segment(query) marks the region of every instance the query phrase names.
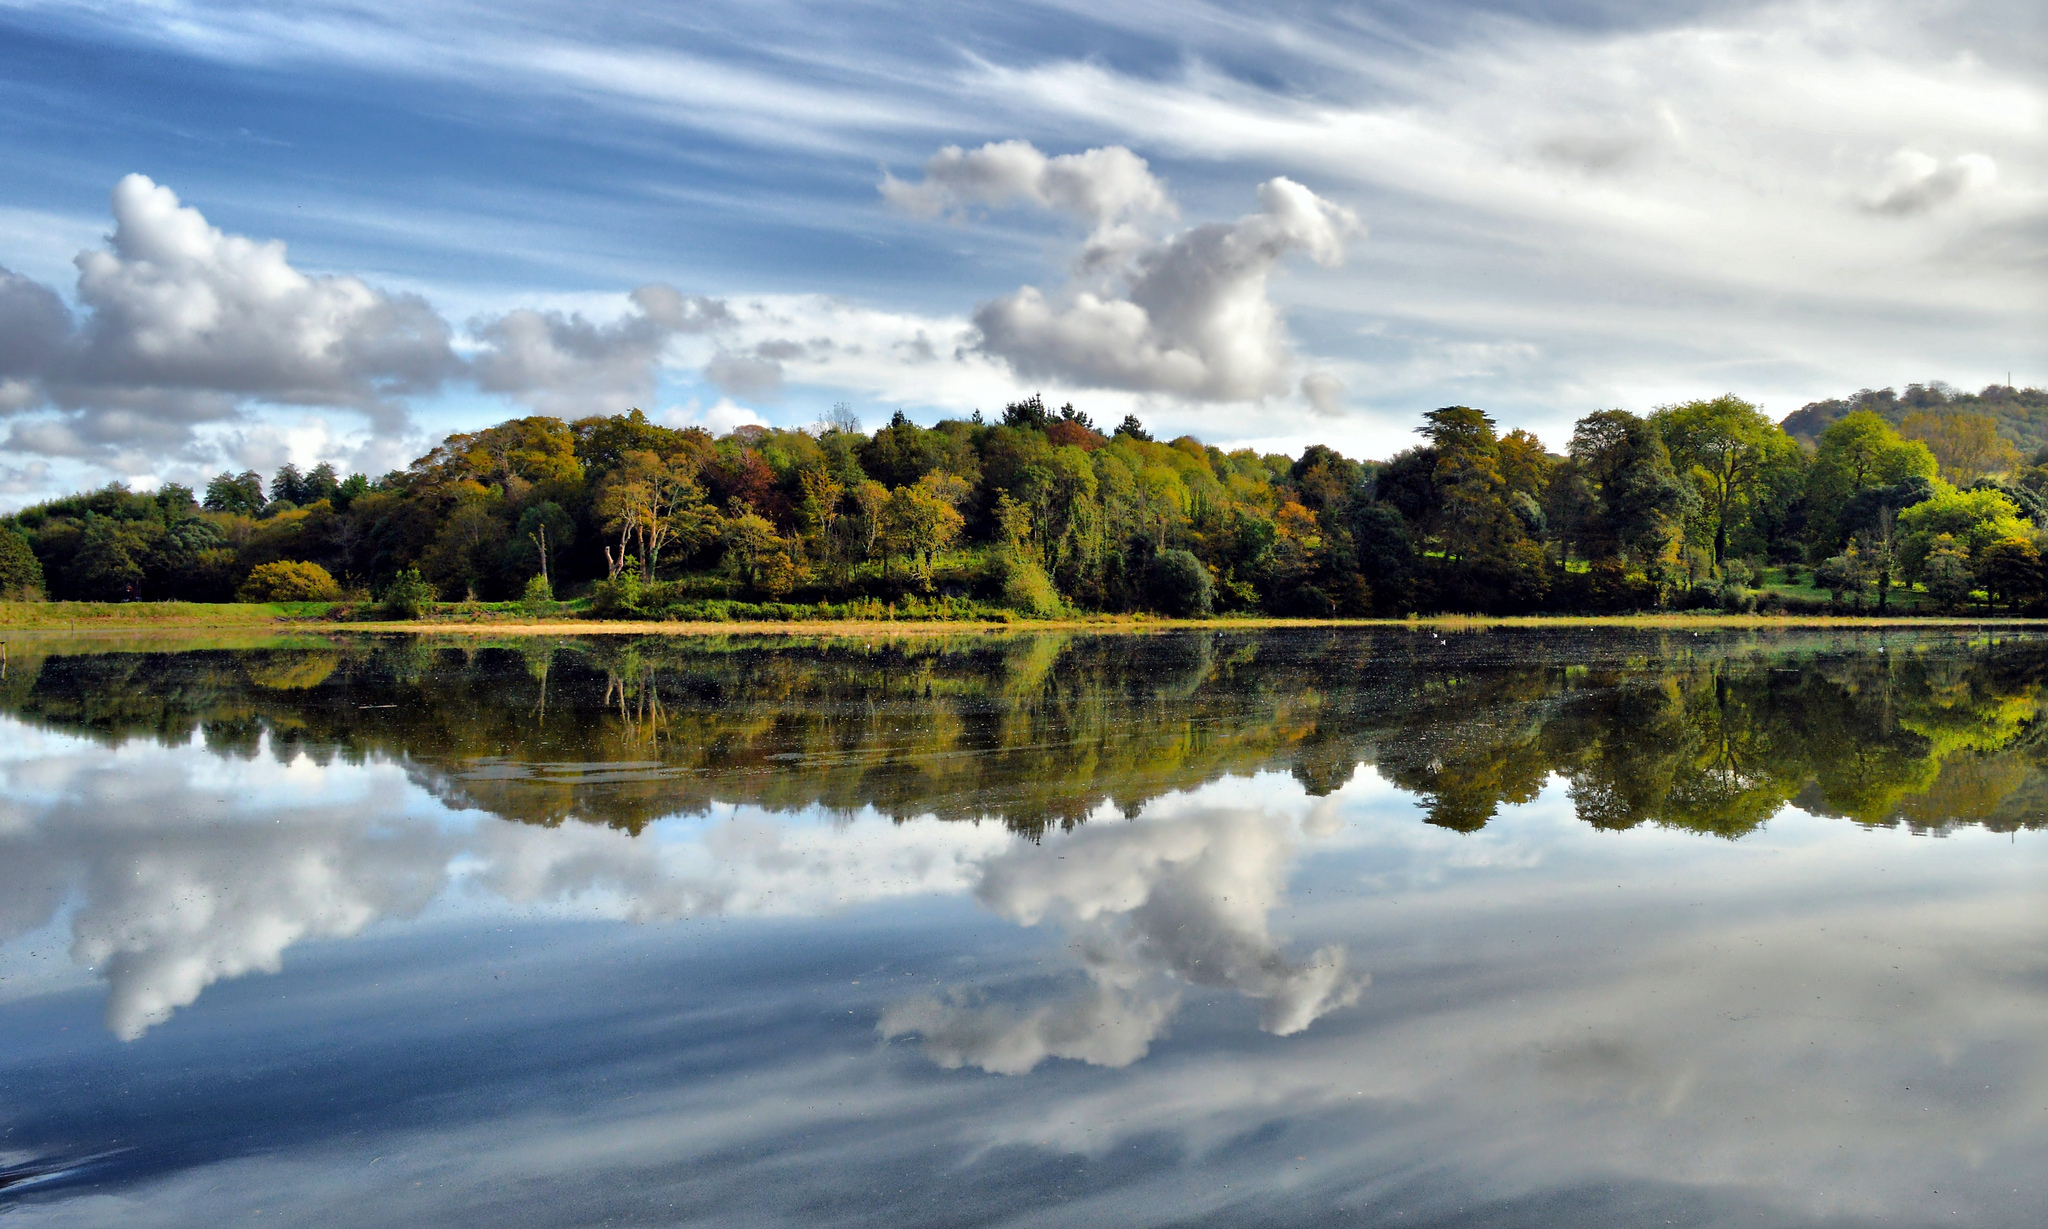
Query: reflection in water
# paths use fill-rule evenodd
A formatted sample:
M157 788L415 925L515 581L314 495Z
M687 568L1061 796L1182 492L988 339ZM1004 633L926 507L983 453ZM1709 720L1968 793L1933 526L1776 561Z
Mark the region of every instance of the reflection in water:
M2048 641L1935 633L1677 634L1602 629L1596 633L1325 631L843 640L663 639L441 644L418 638L354 638L321 648L26 657L0 688L0 707L45 728L182 742L196 735L222 756L305 753L317 763L395 759L451 804L529 822L589 821L635 831L653 819L725 804L1002 821L1027 834L1078 823L1107 801L1134 815L1151 799L1223 776L1286 770L1317 796L1346 781L1361 761L1424 800L1431 823L1467 832L1561 776L1582 819L1606 830L1653 824L1734 837L1753 829L1788 804L1869 824L2037 826L2048 798L2037 712L2048 675Z
M2048 813L2039 713L2048 655L2032 637L1343 632L824 642L599 640L483 646L386 637L202 652L13 652L0 698L0 1206L23 1225L184 1225L277 1216L348 1225L671 1223L1443 1224L2040 1224L2041 1196L2017 1180L2048 1160L2040 857L2025 837Z
M5 679L7 708L36 727L97 737L107 748L59 741L15 763L0 846L0 939L45 925L73 889L72 958L108 979L108 1027L132 1039L220 979L276 969L290 945L420 913L459 877L465 887L517 906L577 900L638 920L821 910L892 896L968 889L997 917L1060 928L1086 974L1086 990L1034 1006L977 1003L967 992L915 997L889 1007L884 1035L916 1034L940 1064L1021 1073L1054 1056L1119 1067L1145 1055L1189 985L1229 989L1261 1003L1261 1028L1286 1036L1356 998L1366 980L1334 946L1292 961L1267 930L1295 847L1291 820L1222 810L1079 828L1058 858L975 831L852 843L761 819L725 823L682 845L635 842L652 816L730 806L998 819L1027 835L1077 825L1106 806L1134 816L1163 794L1223 775L1286 768L1314 795L1326 794L1363 762L1421 798L1429 823L1467 833L1561 777L1579 819L1606 830L1648 823L1729 837L1752 831L1787 804L1873 823L2038 827L2048 812L2037 712L2048 656L2038 642L1895 637L1877 653L1842 638L1544 637L1302 633L836 642L787 648L758 641L596 641L462 650L399 637L292 649L26 656ZM416 784L445 804L565 829L456 824Z
M352 937L378 921L412 918L451 889L513 907L579 904L578 913L646 921L713 915L813 915L871 900L967 890L975 863L1014 838L965 826L933 833L891 828L859 843L836 839L830 828L739 818L708 827L696 841L657 844L597 826L555 831L518 825L458 823L393 765L324 768L305 756L221 761L171 748L129 745L118 750L35 736L6 738L18 750L4 765L10 812L0 827L0 942L33 931L59 917L72 892L79 901L68 917L72 960L106 978L108 1029L131 1040L221 979L278 970L285 950L306 939Z
M1228 989L1261 1002L1260 1028L1283 1036L1301 1031L1329 1010L1355 1002L1367 978L1348 972L1342 946L1323 947L1301 964L1290 963L1269 931L1269 915L1282 900L1293 843L1293 822L1281 815L1238 808L1207 807L1135 824L1087 827L1059 844L1057 855L1033 846L1014 847L983 864L975 897L998 915L1028 927L1055 918L1063 928L1090 981L1086 992L1023 1012L977 1006L958 998L921 997L890 1006L880 1021L884 1037L921 1033L926 1051L945 1068L972 1065L994 1072L1023 1073L1050 1056L1121 1068L1143 1056L1179 1003L1179 983Z

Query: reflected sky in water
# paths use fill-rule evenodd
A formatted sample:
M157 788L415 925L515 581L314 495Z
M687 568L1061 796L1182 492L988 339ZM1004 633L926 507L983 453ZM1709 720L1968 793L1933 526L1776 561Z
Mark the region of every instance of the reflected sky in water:
M2048 682L2048 646L2027 636L1430 635L1422 632L833 642L447 644L396 638L149 654L84 643L15 650L0 704L0 1210L20 1225L346 1224L2039 1224L2048 1118L2048 990L2036 697Z

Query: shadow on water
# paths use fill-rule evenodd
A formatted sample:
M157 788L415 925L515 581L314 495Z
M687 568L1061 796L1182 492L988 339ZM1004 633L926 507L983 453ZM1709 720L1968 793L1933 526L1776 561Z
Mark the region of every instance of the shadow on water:
M1025 835L1074 826L1110 803L1128 816L1159 796L1228 775L1287 770L1314 796L1339 788L1364 764L1422 801L1429 823L1469 832L1561 777L1581 820L1607 830L1650 824L1737 838L1790 804L1818 814L1933 831L1970 823L2002 831L2041 825L2048 806L2039 718L2048 642L2028 636L1939 633L1700 633L1622 630L1434 632L1344 629L1130 635L823 639L744 637L443 642L423 637L356 637L317 647L23 655L0 686L0 709L43 727L110 740L200 741L218 756L398 761L445 802L528 823L595 822L637 833L653 819L721 804L998 821Z

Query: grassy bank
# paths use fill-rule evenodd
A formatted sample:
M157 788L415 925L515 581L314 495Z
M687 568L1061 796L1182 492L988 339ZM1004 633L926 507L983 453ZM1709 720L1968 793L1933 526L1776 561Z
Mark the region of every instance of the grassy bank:
M0 633L103 633L126 636L155 632L228 631L253 633L424 632L461 635L728 635L736 633L810 635L875 634L904 635L1060 631L1139 632L1180 628L1255 629L1298 627L1410 627L1461 630L1546 627L1721 628L1760 629L1806 627L2048 626L2048 621L1989 616L1954 617L1684 612L1615 615L1443 616L1401 619L1306 619L1222 616L1200 619L1175 619L1152 615L1094 615L1052 619L810 618L640 621L591 619L573 608L537 617L515 604L445 604L418 621L336 619L351 612L330 603L263 604L0 602Z
M149 602L115 603L89 602L0 602L0 630L80 630L116 628L239 627L271 625L326 618L334 604L326 602L271 603L225 603Z

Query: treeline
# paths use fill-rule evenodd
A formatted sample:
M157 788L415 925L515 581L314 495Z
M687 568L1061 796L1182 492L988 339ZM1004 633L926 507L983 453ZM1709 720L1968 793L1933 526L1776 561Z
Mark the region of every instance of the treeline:
M1991 421L1958 411L1902 431L1863 409L1835 418L1810 449L1745 401L1727 395L1637 414L1611 409L1581 418L1562 455L1466 406L1425 414L1420 445L1383 462L1355 461L1319 445L1296 457L1153 439L1134 417L1107 431L1070 406L1050 411L1039 398L925 428L901 415L869 434L846 416L803 431L746 426L724 436L654 424L639 412L573 421L533 416L450 437L407 469L374 479L332 471L221 474L202 493L173 484L146 495L115 485L22 510L0 534L0 588L75 600L351 600L359 609L411 616L432 601L524 601L537 609L574 596L600 617L717 617L743 608L866 613L897 605L940 613L1115 611L1350 616L1442 611L1569 612L1756 605L1763 568L1805 563L1838 605L1889 607L1896 586L1918 586L1935 606L2038 604L2045 590L2036 525L2048 525L2048 466L1974 447Z
M2048 447L2048 391L2038 388L2018 388L2008 385L1989 385L1974 393L1957 390L1937 380L1926 384L1909 384L1902 392L1889 387L1873 390L1867 388L1849 396L1809 403L1785 418L1782 424L1791 435L1812 445L1829 425L1852 412L1871 411L1905 434L1914 435L1925 426L1937 426L1953 415L1961 414L1988 420L1995 436L1994 448L2002 445L2004 453L2014 458L2028 457Z

